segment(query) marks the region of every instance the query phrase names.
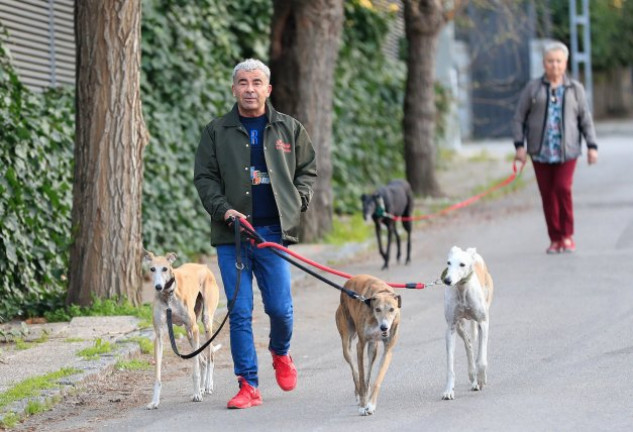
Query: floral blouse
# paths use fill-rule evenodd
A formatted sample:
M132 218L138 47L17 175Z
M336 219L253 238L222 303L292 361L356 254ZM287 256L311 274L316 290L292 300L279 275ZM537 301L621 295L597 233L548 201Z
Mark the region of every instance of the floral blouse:
M532 158L538 162L547 163L559 163L562 159L561 149L562 133L562 115L564 86L560 86L550 90L550 94L548 108L544 141L540 154Z

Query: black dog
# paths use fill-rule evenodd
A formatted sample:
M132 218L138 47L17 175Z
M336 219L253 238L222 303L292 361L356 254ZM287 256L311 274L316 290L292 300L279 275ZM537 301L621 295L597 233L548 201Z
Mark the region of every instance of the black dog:
M375 230L380 253L384 260L383 270L388 268L392 235L392 232L395 237L397 244L397 260L400 261L400 237L396 228L396 222L393 217L398 217L409 218L412 214L414 205L412 189L406 180L395 180L379 188L372 195L362 194L363 218L367 221L371 215L375 225ZM410 220L403 220L402 224L407 233L407 251L406 264L410 263L411 237L411 231L412 225ZM381 236L381 223L385 225L387 229L387 238L386 251L383 251Z

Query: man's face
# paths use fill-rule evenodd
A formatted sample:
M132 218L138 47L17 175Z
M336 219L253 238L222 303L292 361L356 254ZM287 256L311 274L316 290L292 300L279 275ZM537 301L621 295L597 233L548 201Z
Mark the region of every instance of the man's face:
M567 59L564 52L560 50L554 50L546 54L543 62L547 78L551 81L560 79L565 73L567 64Z
M236 75L232 86L232 90L237 102L239 111L242 116L249 117L255 117L265 114L265 104L267 99L270 95L273 87L270 85L266 76L261 70L253 70L251 71L239 70Z

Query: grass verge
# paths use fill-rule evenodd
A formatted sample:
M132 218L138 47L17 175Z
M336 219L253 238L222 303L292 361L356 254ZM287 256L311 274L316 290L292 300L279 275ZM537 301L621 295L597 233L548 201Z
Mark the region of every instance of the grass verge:
M0 415L2 418L0 425L7 428L12 427L20 420L21 414L13 412L3 413L4 409L14 403L24 399L33 398L39 396L40 391L62 386L57 382L62 378L82 372L75 368L61 368L63 369L43 375L29 378L15 384L10 388L4 392L0 393ZM51 400L43 402L38 400L29 401L25 409L24 414L29 415L44 411L50 408L54 402L53 397Z

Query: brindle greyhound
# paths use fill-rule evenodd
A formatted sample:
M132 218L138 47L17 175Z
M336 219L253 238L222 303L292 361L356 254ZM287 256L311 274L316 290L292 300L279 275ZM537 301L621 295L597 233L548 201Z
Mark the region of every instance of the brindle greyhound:
M341 339L344 357L351 368L360 415L370 415L374 413L381 385L391 361L393 348L398 338L398 330L400 319L400 296L395 294L392 288L384 282L372 276L366 275L359 275L351 278L345 284L345 288L361 295L366 301L351 297L344 292L341 293L340 304L335 315L336 323ZM377 356L378 345L381 341L383 345L382 355L374 383L371 385L371 372ZM352 359L352 342L358 337L356 348L357 365Z
M399 262L401 256L400 241L400 237L396 228L396 222L392 216L409 218L413 212L414 203L412 190L409 184L404 180L395 180L379 188L372 195L362 194L363 217L367 222L370 216L374 222L376 235L380 253L384 260L383 270L388 268L389 263L392 234L395 236L397 247L397 259ZM407 233L407 249L406 264L410 263L411 239L411 233L412 225L410 220L402 220L402 224ZM385 251L383 248L381 234L381 224L385 225L387 229L387 238Z

